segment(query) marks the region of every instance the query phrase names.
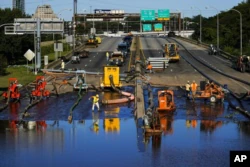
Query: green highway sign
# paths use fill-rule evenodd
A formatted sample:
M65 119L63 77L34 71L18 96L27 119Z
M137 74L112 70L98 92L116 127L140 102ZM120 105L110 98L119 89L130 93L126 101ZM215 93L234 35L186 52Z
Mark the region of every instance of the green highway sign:
M161 23L156 23L158 24L154 24L154 30L157 31L162 31L163 29L163 27Z
M169 9L158 9L158 16L157 20L169 20L170 16L170 14Z
M140 12L141 17L141 21L154 21L155 19L155 11L153 10L141 10L141 14Z
M146 31L152 31L152 27L151 24L143 24L143 29L144 33Z

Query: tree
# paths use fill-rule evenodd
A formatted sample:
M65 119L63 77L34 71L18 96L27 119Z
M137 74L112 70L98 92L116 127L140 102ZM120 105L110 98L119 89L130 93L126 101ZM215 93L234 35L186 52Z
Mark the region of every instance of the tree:
M4 32L4 25L0 30L0 53L2 56L2 58L7 60L7 64L18 64L26 62L26 60L23 56L24 53L29 49L35 48L34 47L34 40L33 36L29 35L24 35L20 36L16 35L5 35ZM0 9L0 25L8 23L12 23L14 22L14 18L24 18L29 17L31 16L25 15L19 10L17 9L10 10L12 9L7 8L5 9ZM1 66L0 68L4 68L4 66ZM5 71L3 70L1 69L1 71Z

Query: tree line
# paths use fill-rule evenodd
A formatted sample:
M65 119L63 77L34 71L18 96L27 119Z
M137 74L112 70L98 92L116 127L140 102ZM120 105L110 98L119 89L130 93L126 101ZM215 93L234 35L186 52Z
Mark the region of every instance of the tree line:
M240 54L240 42L241 44L240 35L240 16L238 12L231 10L227 10L229 11L224 11L220 13L219 14L219 39L220 49L221 49L234 55L239 56ZM250 30L249 32L250 26L250 0L247 0L249 1L239 3L238 5L233 7L232 9L238 10L242 15L242 42L243 54L248 55L250 55ZM202 42L213 44L216 46L217 42L217 15L215 15L215 16L207 18L202 17ZM200 15L193 17L191 20L197 24L193 24L193 27L195 31L193 35L192 36L193 39L198 40L200 36L200 25L199 27L200 19Z

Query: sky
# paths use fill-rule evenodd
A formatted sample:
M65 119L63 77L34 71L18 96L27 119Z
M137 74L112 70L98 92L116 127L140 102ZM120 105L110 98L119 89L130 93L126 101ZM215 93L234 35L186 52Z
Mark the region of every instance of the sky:
M186 17L190 17L198 15L201 13L203 17L208 17L216 15L218 11L224 11L230 9L245 0L78 0L77 13L84 13L84 11L89 14L91 9L92 13L94 9L112 9L123 10L127 13L140 13L140 10L149 9L155 10L157 14L157 9L169 9L171 13L180 12ZM72 19L73 11L73 0L25 0L25 10L27 14L34 14L37 6L45 4L51 5L52 9L56 14L61 12L61 18L64 18L64 20L68 21ZM12 0L0 0L0 8L12 8ZM72 9L71 11L63 10L65 9Z

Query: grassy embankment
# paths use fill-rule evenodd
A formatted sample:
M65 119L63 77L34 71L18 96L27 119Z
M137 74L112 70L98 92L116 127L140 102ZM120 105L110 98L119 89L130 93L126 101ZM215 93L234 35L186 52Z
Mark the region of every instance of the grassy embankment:
M7 74L3 76L0 76L0 94L8 88L8 79L11 78L17 78L19 83L23 85L27 85L29 83L34 81L36 77L36 75L25 67L21 65L17 65L19 66L13 66L6 68ZM44 55L47 55L49 60L49 62L51 62L55 60L55 54L52 49L52 53L48 53L49 49L51 52L51 48L53 48L53 41L49 41L41 44L42 48L42 54L41 58L42 60L41 65L43 66L44 63L43 62ZM70 52L69 50L61 53L62 56L66 55ZM43 54L43 47L46 51L44 52L48 52ZM38 73L37 75L42 75L42 73ZM47 48L49 47L50 49Z

